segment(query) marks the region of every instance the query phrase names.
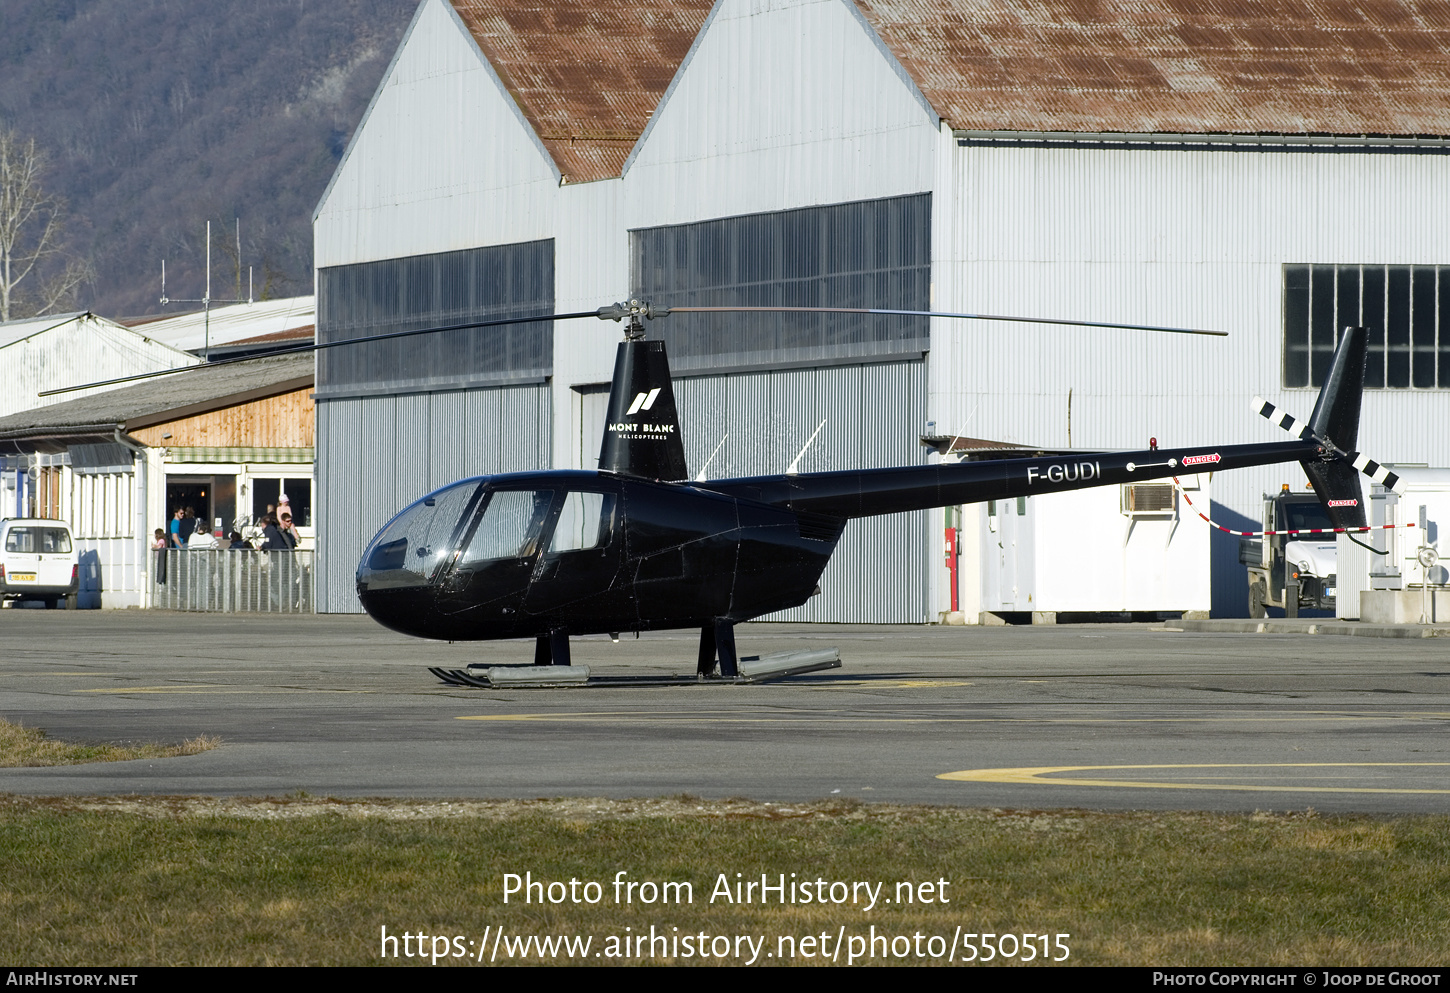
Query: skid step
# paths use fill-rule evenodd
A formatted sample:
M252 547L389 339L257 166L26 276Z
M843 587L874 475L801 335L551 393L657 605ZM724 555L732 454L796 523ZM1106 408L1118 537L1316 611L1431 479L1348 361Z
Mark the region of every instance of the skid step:
M840 668L841 662L838 649L833 647L742 657L739 661L739 677L727 677L688 675L632 675L592 674L588 666L495 665L472 663L465 670L429 666L429 671L445 684L462 687L522 689L529 688L719 685L743 685L767 683L811 672Z

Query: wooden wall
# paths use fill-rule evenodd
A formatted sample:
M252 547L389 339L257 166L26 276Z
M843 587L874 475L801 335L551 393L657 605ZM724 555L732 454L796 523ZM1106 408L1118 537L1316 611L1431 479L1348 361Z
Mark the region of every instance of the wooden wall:
M315 428L314 404L310 397L314 387L309 386L292 392L129 431L130 435L149 447L240 447L305 448L314 446Z

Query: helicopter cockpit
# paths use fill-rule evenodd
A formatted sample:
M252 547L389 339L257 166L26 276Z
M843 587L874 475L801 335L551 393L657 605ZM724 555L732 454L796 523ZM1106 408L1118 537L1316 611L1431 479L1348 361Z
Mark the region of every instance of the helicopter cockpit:
M529 486L525 480L505 480L494 477L474 477L440 489L404 509L373 539L356 572L359 592L425 587L445 582L453 585L507 562L513 571L544 556L536 579L547 579L569 553L601 549L609 544L615 528L617 494L566 488L557 484L547 487Z

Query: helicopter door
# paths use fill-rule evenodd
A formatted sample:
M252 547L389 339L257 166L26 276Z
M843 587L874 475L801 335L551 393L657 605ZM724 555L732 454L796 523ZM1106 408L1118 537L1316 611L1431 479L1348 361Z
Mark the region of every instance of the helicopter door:
M533 573L533 580L525 601L526 610L532 614L547 613L607 594L614 584L620 561L617 521L618 495L611 493L573 491L565 494L548 544Z
M472 531L463 537L456 565L447 585L447 598L452 611L483 607L490 614L500 611L505 615L513 613L521 603L539 554L540 538L549 519L555 493L551 490L498 490L491 493L481 517Z

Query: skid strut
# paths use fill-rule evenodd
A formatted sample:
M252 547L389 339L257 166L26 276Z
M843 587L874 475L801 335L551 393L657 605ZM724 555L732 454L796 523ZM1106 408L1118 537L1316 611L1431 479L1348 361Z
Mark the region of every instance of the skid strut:
M739 677L738 662L734 633L734 622L724 618L716 618L712 623L702 627L696 674L701 677L714 676L718 657L719 676L732 679Z
M563 628L552 628L547 635L537 635L534 659L534 665L558 665L567 666L571 664L570 649L567 630Z

